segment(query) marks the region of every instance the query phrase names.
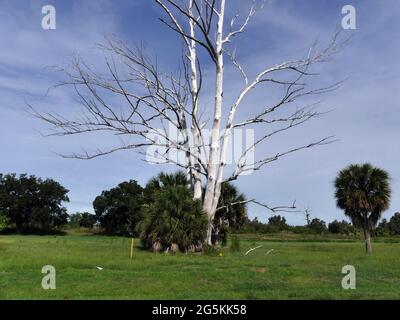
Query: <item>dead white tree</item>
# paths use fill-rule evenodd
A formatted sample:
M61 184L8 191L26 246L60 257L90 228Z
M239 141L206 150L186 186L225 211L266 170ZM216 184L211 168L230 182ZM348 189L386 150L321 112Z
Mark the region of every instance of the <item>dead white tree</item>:
M335 90L340 83L318 88L309 88L306 79L317 74L310 72L313 65L326 61L343 45L337 33L327 47L319 52L314 45L303 58L263 68L254 78L250 78L237 60L235 52L230 49L233 39L244 32L254 14L265 5L254 2L240 25L238 14L228 22L226 18L226 0L155 0L166 15L160 20L181 37L184 49L181 72L168 74L161 71L156 63L149 59L142 47L133 48L115 39L108 39L99 47L111 56L106 61L107 75L100 74L79 59L75 59L70 67L61 70L68 76L68 80L58 84L72 86L85 110L77 117L72 119L53 113L44 113L33 110L34 115L54 126L54 135L72 135L99 131L113 133L121 137L129 137L130 141L108 150L97 150L93 153L73 154L72 158L89 159L122 150L133 149L146 156L146 147L158 147L157 157L146 161L157 163L173 163L186 171L188 186L193 189L195 199L203 199L203 207L209 218L208 242L211 243L213 220L218 207L222 184L236 179L241 175L251 170L257 171L268 164L297 151L331 143L333 137L326 137L270 155L264 155L249 163L248 154L261 144L281 133L305 123L319 115L312 103L300 107L293 103L303 97L323 94ZM229 141L234 129L251 127L263 134L245 149L229 175L226 171ZM247 111L253 114L245 120L237 121L237 114L244 101L255 88L271 85L280 88L281 96L263 107ZM206 106L200 100L203 81L201 55L211 61L215 72L212 81L215 85L214 100L211 110L203 110L211 118L210 125L204 118L199 106ZM244 83L232 105L224 103L224 89L225 57L240 72ZM273 208L253 199L249 201L274 211L291 209L295 206ZM171 149L184 156L184 162L171 155ZM171 126L179 133L176 137L170 134ZM109 102L110 92L119 102ZM212 132L208 138L204 133L205 128ZM200 55L199 50L203 50L206 54Z

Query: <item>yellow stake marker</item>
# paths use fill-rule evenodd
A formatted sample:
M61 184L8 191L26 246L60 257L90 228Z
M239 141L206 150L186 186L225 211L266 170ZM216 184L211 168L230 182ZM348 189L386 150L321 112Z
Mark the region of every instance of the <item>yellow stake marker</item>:
M134 242L134 238L132 238L131 243L130 257L132 260L133 254Z

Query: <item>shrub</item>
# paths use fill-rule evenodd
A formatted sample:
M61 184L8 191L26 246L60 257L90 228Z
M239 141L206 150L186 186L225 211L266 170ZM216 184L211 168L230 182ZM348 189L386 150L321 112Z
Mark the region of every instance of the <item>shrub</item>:
M335 234L344 234L348 235L353 234L357 231L355 229L350 223L343 220L341 222L337 220L332 221L334 222L329 223L328 227L328 231Z
M193 200L193 196L190 190L186 186L178 185L164 185L159 190L154 192L154 201L145 210L144 220L138 226L142 243L145 248L153 248L153 251L169 250L177 245L180 251L200 251L204 240L206 236L207 226L207 219L206 215L202 210L201 202Z
M239 231L242 233L262 233L260 234L276 233L280 231L280 229L276 226L275 225L271 225L258 221L257 217L252 220L247 222Z
M1 212L0 213L0 231L1 231L8 227L9 223L9 219Z
M221 251L219 247L214 246L207 244L206 243L203 247L203 254L209 256L217 256L221 254Z
M236 235L232 235L230 239L230 250L232 253L239 252L240 250L240 240L238 236Z
M307 226L290 226L288 230L296 234L309 234L313 233L313 230L309 228L309 225L305 225Z

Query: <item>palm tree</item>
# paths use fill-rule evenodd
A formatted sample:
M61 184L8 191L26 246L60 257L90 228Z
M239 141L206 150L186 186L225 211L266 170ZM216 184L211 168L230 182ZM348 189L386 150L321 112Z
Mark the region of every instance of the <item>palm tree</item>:
M163 187L182 186L187 186L186 174L180 171L173 173L167 173L163 172L159 173L156 177L152 178L147 184L144 191L145 197L147 202L152 202L155 192L160 191Z
M382 212L388 209L390 202L391 191L389 174L384 170L376 168L369 164L357 165L353 164L340 171L335 181L335 194L337 201L337 206L345 211L345 214L350 217L354 225L363 228L365 240L366 252L372 253L371 240L371 229L375 227L381 216Z
M179 172L169 174L161 172L157 177L150 180L146 186L145 191L146 203L144 219L142 220L137 229L140 233L142 242L145 247L150 248L154 251L165 250L175 253L177 249L184 251L196 251L201 250L203 241L206 237L207 227L207 216L202 209L202 205L200 200L193 200L193 193L187 186L185 173Z
M234 230L239 229L247 220L246 198L233 184L227 183L223 183L221 189L221 195L219 199L218 208L213 221L212 243L214 244L226 242L227 238L228 227ZM144 191L146 202L151 203L155 201L157 193L166 188L187 187L187 181L185 173L181 171L173 173L166 173L162 172L148 182ZM178 201L184 201L185 198Z

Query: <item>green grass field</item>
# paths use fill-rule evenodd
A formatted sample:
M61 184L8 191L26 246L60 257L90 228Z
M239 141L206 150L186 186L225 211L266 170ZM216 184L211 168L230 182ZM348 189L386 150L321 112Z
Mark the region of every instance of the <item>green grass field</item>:
M299 241L277 241L273 238L243 237L241 241L241 253L230 253L229 249L222 249L222 255L211 256L199 254L155 254L141 250L137 239L133 259L129 260L130 239L87 235L70 235L66 236L0 236L0 299L400 299L400 242L373 242L374 253L370 256L365 255L362 241L322 241L318 238ZM341 289L342 267L349 264L355 266L357 271L357 290L345 290ZM44 265L53 265L57 272L57 290L43 290L41 286L42 277L41 270ZM259 245L263 246L246 256L243 254L250 248ZM104 267L101 272L96 266Z

